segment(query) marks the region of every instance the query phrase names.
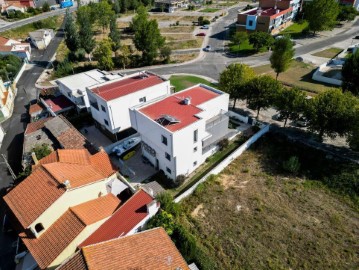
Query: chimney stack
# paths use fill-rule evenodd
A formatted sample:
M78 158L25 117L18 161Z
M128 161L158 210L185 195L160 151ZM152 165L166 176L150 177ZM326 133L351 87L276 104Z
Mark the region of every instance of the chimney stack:
M64 187L65 185L66 190L70 188L71 187L70 182L69 180L65 180L63 183Z

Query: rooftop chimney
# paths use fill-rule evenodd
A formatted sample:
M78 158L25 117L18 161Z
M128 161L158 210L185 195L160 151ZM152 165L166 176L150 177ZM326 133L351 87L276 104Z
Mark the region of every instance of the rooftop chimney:
M281 11L279 9L276 9L276 14L277 14Z
M33 153L32 151L31 155L33 160L36 166L39 162L34 151Z
M70 182L69 180L65 180L63 183L63 184L67 190L68 189L71 187Z
M190 97L186 97L183 101L183 104L188 105L192 104L191 103L191 98Z

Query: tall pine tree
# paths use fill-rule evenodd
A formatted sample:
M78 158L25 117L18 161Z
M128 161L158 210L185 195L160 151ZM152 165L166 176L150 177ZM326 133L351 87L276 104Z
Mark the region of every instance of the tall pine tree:
M70 51L74 52L79 48L80 44L79 40L79 36L72 16L67 9L65 17L65 25L64 29L65 33L65 42L67 46Z
M112 49L115 53L121 47L120 40L120 32L117 27L116 18L114 15L111 19L110 24L110 30L109 37L112 41Z
M90 62L91 60L91 53L93 50L96 44L95 45L94 35L91 22L89 16L83 16L80 26L79 33L80 46L85 50L89 57Z

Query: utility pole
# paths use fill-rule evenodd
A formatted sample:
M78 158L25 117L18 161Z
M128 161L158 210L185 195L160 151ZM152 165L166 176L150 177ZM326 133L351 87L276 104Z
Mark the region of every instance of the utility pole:
M15 179L16 181L16 177L17 178L12 169L6 158L4 154L1 154L4 160L4 162L6 165L14 181Z

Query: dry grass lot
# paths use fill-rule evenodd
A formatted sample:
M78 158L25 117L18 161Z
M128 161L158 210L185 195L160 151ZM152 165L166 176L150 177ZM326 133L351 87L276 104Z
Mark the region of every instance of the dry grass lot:
M329 48L318 52L313 54L313 56L328 58L330 58L330 59L334 57L342 51L343 51L343 49L332 47L334 48Z
M282 151L289 153L287 147L279 142L262 139L252 148L237 159L218 177L208 183L199 186L193 195L186 199L182 204L188 217L183 222L194 234L198 242L205 247L207 258L215 261L218 269L358 269L359 262L358 249L359 221L359 212L353 208L351 204L338 195L334 194L318 182L307 180L305 176L297 177L281 173Z
M194 38L196 39L187 40L183 40L171 41L167 43L173 51L174 50L188 49L195 48L199 48L202 46L203 38Z
M322 84L322 83L312 80L312 74L316 68L314 65L296 61L292 61L290 68L285 72L279 74L278 80L281 81L287 85L291 86L295 86L300 88L308 92L313 93L319 93L335 86ZM264 65L262 66L254 67L255 72L258 74L266 74L270 75L275 78L276 75L270 65Z
M193 26L175 26L171 27L163 28L160 29L161 33L192 33L194 31L195 27Z
M150 14L149 19L155 19L158 21L171 21L175 22L178 21L183 22L187 22L191 23L194 21L198 22L198 17L200 16L174 16L163 14L165 15L157 14L155 15L151 15ZM212 17L208 16L204 16L204 19L209 19Z

